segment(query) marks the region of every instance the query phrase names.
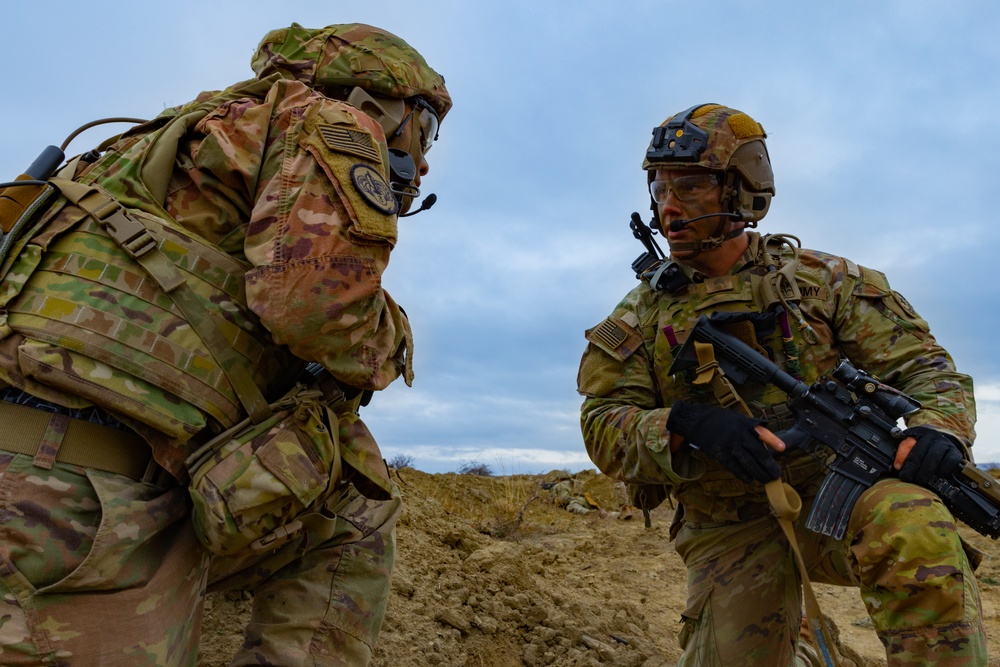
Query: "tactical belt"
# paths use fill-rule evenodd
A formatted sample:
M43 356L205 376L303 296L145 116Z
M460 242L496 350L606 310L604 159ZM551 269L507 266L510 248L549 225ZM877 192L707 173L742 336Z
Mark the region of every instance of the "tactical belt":
M49 470L55 462L92 468L128 477L134 480L151 481L150 477L159 471L153 459L149 445L137 434L26 406L0 401L0 422L4 427L0 432L0 450L35 457L34 466Z

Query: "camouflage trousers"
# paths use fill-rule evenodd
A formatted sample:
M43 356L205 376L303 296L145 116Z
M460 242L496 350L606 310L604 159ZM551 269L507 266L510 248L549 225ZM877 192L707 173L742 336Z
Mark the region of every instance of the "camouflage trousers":
M38 665L180 666L196 664L205 590L248 589L254 592L253 613L233 665L367 665L384 616L395 549L395 524L402 506L398 494L388 501L371 501L346 482L305 521L309 530L273 552L214 561L193 535L186 487L159 488L110 473L58 463L50 470L33 467L31 457L0 452L0 664L7 666Z
M802 554L814 582L858 587L891 667L913 667L930 665L980 667L987 664L986 647L978 589L970 560L956 530L954 519L935 494L923 488L895 480L883 480L864 493L854 509L845 537L839 541L813 533L803 527L809 506L804 508L796 529ZM787 541L773 517L765 517L736 524L684 524L676 538L676 548L688 568L688 602L679 639L683 652L679 666L692 667L786 666L807 664L796 653L802 610L801 584Z

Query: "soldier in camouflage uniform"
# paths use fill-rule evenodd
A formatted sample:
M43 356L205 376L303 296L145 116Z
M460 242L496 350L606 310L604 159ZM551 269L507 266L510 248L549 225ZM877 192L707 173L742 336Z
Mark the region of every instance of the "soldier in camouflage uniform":
M591 500L583 490L581 481L565 471L556 471L555 480L551 485L546 484L550 494L550 498L553 504L572 513L581 514L587 514L594 510L600 509L596 504L592 504Z
M971 378L958 372L923 320L880 272L827 253L798 248L798 239L747 232L766 214L774 188L763 128L746 114L720 105L697 105L656 127L645 161L655 222L669 243L671 257L646 273L606 320L590 330L577 382L583 401L581 423L588 454L604 474L623 474L637 504L656 505L670 494L680 503L672 528L676 548L688 568L688 603L683 616L681 665L809 665L808 651L797 650L802 614L802 591L788 543L770 512L763 484L779 478L796 488L805 503L795 530L810 580L858 587L891 666L987 664L978 588L972 571L982 556L961 542L953 517L935 494L921 486L935 469L948 469L971 457L975 411ZM753 417L720 406L732 392L707 385L690 375L666 372L699 316L721 313L790 374L810 383L833 370L842 356L918 400L923 408L911 415L895 461L899 478L883 479L865 492L855 506L844 538L838 541L807 530L803 522L824 475L824 463L799 449L789 451L774 433L793 423L782 391L750 383L734 387Z
M206 590L247 589L255 592L253 612L234 665L367 665L385 613L401 501L370 432L357 414L364 396L401 376L410 385L412 344L408 319L380 283L397 236L397 217L408 209L429 166L424 157L452 103L443 80L407 42L378 28L355 23L314 30L295 25L267 34L251 61L255 77L167 111L63 167L57 177L91 187L106 209L118 202L154 239L153 252L108 238L119 230L70 196L39 197L11 213L9 206L27 188L11 187L0 198L2 265L0 272L0 574L0 663L7 665L194 665ZM309 362L321 365L341 393L328 424L343 453L343 472L311 471L332 478L302 524L285 526L275 542L216 558L194 536L185 459L200 443L246 418L247 392L275 400L297 381ZM144 263L151 257L179 281L163 290ZM211 321L228 354L222 361L212 354L202 319ZM181 293L192 293L205 318L186 318Z

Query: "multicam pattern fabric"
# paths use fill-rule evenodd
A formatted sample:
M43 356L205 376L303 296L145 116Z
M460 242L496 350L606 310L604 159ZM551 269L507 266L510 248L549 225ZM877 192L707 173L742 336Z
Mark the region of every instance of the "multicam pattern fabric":
M651 489L647 495L661 500L668 489L684 507L683 546L690 567L704 559L690 554L715 548L719 557L748 558L765 545L750 531L746 541L726 537L725 531L740 531L750 522L767 524L776 531L761 484L745 485L719 464L686 446L672 454L668 446L667 418L671 404L682 399L718 403L711 390L691 385L686 374L667 374L675 354L699 316L714 312L760 312L760 281L775 261L762 236L749 232L750 247L728 276L707 279L682 266L692 282L675 294L657 294L645 282L631 291L605 322L626 335L616 338L595 334L601 326L588 330L589 343L582 360L578 382L583 397L581 424L587 451L597 467L610 476L621 473L633 489ZM790 321L795 345L785 345L778 323L769 331L756 331L757 342L783 367L797 355L798 373L807 384L832 371L843 353L857 366L914 397L924 407L908 418L910 425L927 424L954 435L969 447L974 437L975 408L970 377L957 372L951 358L930 334L927 323L891 288L881 273L819 251L801 250L795 278L802 297ZM953 539L947 546L920 552L952 575L949 587L932 586L910 571L883 568L872 587L906 593L912 613L906 618L885 616L876 627L888 647L908 632L956 637L953 664L975 665L986 644L978 618L978 594L974 579L953 574L969 566ZM825 463L799 451L777 456L784 480L793 485L805 500L804 517L823 477ZM698 623L712 625L721 645L736 639L761 608L755 600L752 610L724 603L703 617L700 612L688 614L690 633ZM792 423L783 394L773 387L750 384L736 388L753 412L776 431ZM872 521L900 540L916 524L892 510L894 502L922 490L901 483L877 505ZM970 625L953 632L942 610L952 610L956 585L966 596L956 602ZM781 622L785 639L797 633L799 607L792 604ZM689 642L685 660L715 652L716 642L705 645ZM923 665L908 646L893 659L892 665ZM933 513L934 521L954 521L939 502ZM796 578L791 565L780 570L779 581ZM691 605L698 605L701 587L690 585ZM852 553L851 543L825 546ZM856 552L854 567L871 553ZM774 645L761 651L788 650ZM877 604L866 596L875 614ZM718 664L708 660L689 664ZM780 264L790 259L787 249ZM752 664L727 660L724 664ZM802 329L794 324L801 315ZM885 553L872 558L893 558Z
M335 423L335 419L318 400L320 392L308 390L300 385L292 392L285 403L290 405L259 425L250 424L217 437L218 446L205 455L202 462L193 464L190 492L194 505L193 517L195 531L201 541L214 555L230 555L258 545L276 549L284 532L278 530L290 523L325 492L336 486L342 471L339 444L325 423Z
M698 161L678 164L672 166L697 167L718 171L727 169L731 157L738 147L749 141L764 139L767 135L759 123L743 112L716 104L706 104L694 110L689 122L708 132L708 142ZM672 163L651 162L647 157L642 164L643 170L654 170L658 168L669 168ZM661 128L675 117L671 116L662 123Z
M370 500L345 481L304 520L309 527L276 550L214 559L200 546L186 516L183 487L160 489L107 473L59 464L48 471L34 467L30 456L0 453L0 620L0 664L12 667L42 667L99 664L111 667L189 667L196 663L205 590L255 589L255 606L245 640L232 665L363 665L369 662L384 617L395 550L395 525L402 505L397 490L390 500Z
M983 665L988 663L978 590L971 562L978 563L982 555L975 551L966 557L954 520L939 498L928 490L896 480L886 480L873 487L860 501L849 526L852 560L859 575L862 598L886 651L889 665Z
M80 420L125 431L130 429L105 410L95 406L79 409L67 408L44 401L28 393L12 388L0 389L0 401L31 407L42 411L65 415L71 418Z
M251 66L260 79L276 73L298 80L320 90L336 86L359 86L374 94L395 98L422 97L434 107L440 119L445 116L453 104L442 77L428 66L424 58L403 40L387 31L364 24L345 24L319 29L306 29L296 23L288 28L276 30L265 36L252 59Z
M183 487L160 489L108 473L56 463L50 471L33 466L31 456L0 453L0 654L0 663L9 667L96 664L122 667L194 664L198 644L190 639L199 636L203 593L207 578L208 553L200 548L187 521Z
M372 206L349 176L358 164L388 180L388 149L381 125L357 109L323 95L269 59L286 53L268 38L255 62L262 76L199 96L116 138L96 163L72 162L59 176L102 188L147 225L165 255L208 310L262 391L281 395L309 361L319 362L343 387L380 390L399 377L412 381L412 336L404 313L382 288L381 277L396 239L396 217ZM238 553L212 562L192 530L185 484L159 490L141 482L58 464L49 472L31 467L31 457L0 454L0 664L89 664L98 655L108 665L190 665L195 660L204 587L251 586L258 592L246 643L235 664L367 664L384 615L400 500L354 398L335 407L341 452L358 471L301 490L309 505L302 526L273 551ZM0 286L0 383L73 410L102 408L150 441L157 462L182 481L194 434L223 431L242 418L232 385L175 306L92 220L61 198L42 212L5 261ZM399 39L370 27L328 28L321 58L294 25L287 43L325 68L357 65L345 85L374 86L374 92L422 95L444 116L451 104L442 79ZM293 467L299 457L282 449L274 467ZM349 136L353 150L344 153L329 136ZM344 35L364 42L356 49L344 47ZM392 71L377 77L376 66Z
M558 481L549 489L551 500L555 505L575 514L586 514L599 507L592 505L586 494L582 491L582 487L577 480L571 478Z
M265 388L280 365L291 371L288 352L300 359L321 362L340 383L364 389L382 389L401 374L408 383L412 376L408 350L409 326L401 310L382 288L380 279L395 240L395 219L367 206L356 193L346 170L363 158L342 159L317 139L318 125L333 124L365 133L380 150L376 167L387 176L384 135L376 122L347 105L327 99L298 82L276 78L246 83L165 113L164 117L118 141L100 161L84 170L78 179L101 185L126 206L163 219L247 263L245 292L225 292L235 309L202 290L225 322L237 313L243 297L252 318L241 320L250 331L257 319L267 332L246 341L265 347L252 358L272 365L257 381ZM20 331L8 320L0 329L0 379L58 403L73 404L85 389L97 387L85 398L110 410L154 442L157 461L181 479L186 440L213 419L226 428L237 421L238 412L219 413L217 395L197 399L160 380L163 376L135 346L124 347L116 358L89 357L107 345L75 343L72 350L60 349L55 317L63 317L47 297ZM37 264L52 263L51 256L29 251L23 257L37 266L7 273L3 285L17 279L21 295L10 299L18 307L38 291L24 289L38 281ZM123 331L146 329L145 337L163 337L158 323L139 300L127 304L137 316ZM108 288L96 283L89 294L78 294L73 307L120 308L104 298ZM202 352L184 373L214 374L222 390L228 386L210 356ZM45 248L60 229L61 211L28 246ZM115 245L91 231L79 240L112 253ZM134 265L124 273L123 285L144 285L142 268ZM63 282L88 279L89 273L69 267L60 269ZM197 344L184 327L170 326L171 336L189 336L178 349ZM64 368L40 382L36 368ZM180 165L167 173L153 172L149 164ZM65 292L53 278L44 288L58 294ZM179 131L188 137L179 144L170 142ZM145 298L152 303L163 297L155 293ZM155 312L171 312L158 304Z
M963 599L968 589L963 583L975 578L950 515L932 492L894 480L884 480L862 495L845 540L836 543L806 529L802 515L795 529L812 581L844 586L858 586L892 667L927 665L987 665L978 602ZM809 647L800 640L801 593L797 578L787 575L796 568L778 525L768 516L751 521L711 526L686 523L677 536L676 547L688 568L689 601L682 618L686 621L679 638L685 653L679 665L695 667L719 666L792 665L794 655L809 656ZM751 613L732 614L732 609L740 609L747 599L753 600ZM921 582L920 590L914 591L914 581Z
M66 205L30 243L46 249L29 273L21 260L14 266L29 275L6 306L6 324L13 340L19 340L19 364L9 376L11 382L31 391L43 383L132 418L163 434L183 441L204 428L209 418L228 425L242 418L241 402L219 362L174 302L127 253L78 207ZM248 310L242 276L248 266L180 228L174 229L143 212L134 210L132 217L142 221L159 244L160 251L186 276L187 285L210 306L214 324L222 338L261 387L266 385L290 359L287 351L276 349L255 314ZM19 369L27 379L15 379Z

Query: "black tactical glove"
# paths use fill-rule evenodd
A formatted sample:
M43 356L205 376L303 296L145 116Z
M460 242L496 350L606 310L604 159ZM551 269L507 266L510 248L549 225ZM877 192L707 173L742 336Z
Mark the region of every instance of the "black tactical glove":
M723 465L743 482L748 483L754 480L764 483L780 477L780 469L769 450L759 438L754 427L765 422L747 417L737 412L713 406L682 400L674 403L668 417L667 428L673 433L680 435L705 454Z
M960 444L951 436L928 426L918 426L903 431L903 437L915 437L916 442L898 473L899 480L917 484L926 487L934 476L946 477L956 470L964 460Z

